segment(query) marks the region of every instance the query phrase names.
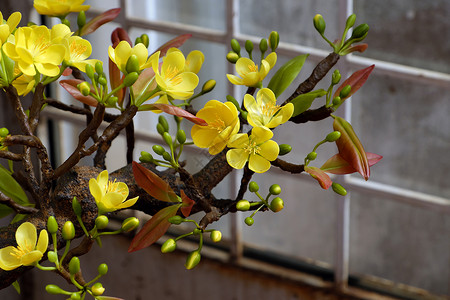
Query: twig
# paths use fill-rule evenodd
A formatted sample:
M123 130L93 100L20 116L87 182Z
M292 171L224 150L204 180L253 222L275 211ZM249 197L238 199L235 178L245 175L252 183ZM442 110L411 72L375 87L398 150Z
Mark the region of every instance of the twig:
M305 123L309 121L319 121L327 118L335 111L333 107L329 107L323 106L321 107L316 109L308 110L288 120L297 124L301 123Z
M2 158L14 161L21 161L23 159L23 155L21 154L17 154L9 151L3 150L1 151L0 152L0 158Z
M0 191L0 203L4 204L8 206L13 209L16 213L25 214L29 214L34 213L38 211L38 209L31 207L24 206L17 203L9 197L4 194L4 193Z
M302 164L300 165L287 162L278 158L270 163L273 165L278 167L284 171L291 172L289 173L296 174L304 172L304 165Z
M43 104L44 104L44 97L43 93L44 93L45 86L40 83L39 83L36 88L34 94L31 106L30 108L28 122L30 126L32 132L34 133L36 129L39 122L41 109Z

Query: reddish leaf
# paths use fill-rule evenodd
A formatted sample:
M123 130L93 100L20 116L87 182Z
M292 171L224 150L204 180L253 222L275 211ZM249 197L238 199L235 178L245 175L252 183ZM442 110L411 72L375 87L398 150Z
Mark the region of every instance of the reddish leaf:
M353 129L350 123L349 123L344 119L340 117L335 117L333 124L334 130L341 132L341 136L336 142L340 155L358 172L366 179L367 181L370 175L370 171L369 164L366 153L359 139Z
M133 239L127 252L131 252L139 250L149 246L158 240L167 231L171 224L168 221L169 218L175 215L182 204L178 204L176 205L172 205L162 209L151 218L143 227L137 234Z
M95 17L83 26L80 32L80 36L84 36L94 32L101 26L106 23L110 22L116 18L119 14L121 10L120 8L114 8L116 9L111 9Z
M167 183L154 173L138 163L133 161L132 166L135 179L138 185L145 190L148 194L157 199L161 201L170 202L182 202L172 189L168 183Z
M346 86L349 85L351 86L351 90L348 96L340 100L342 105L343 101L352 95L362 87L366 81L373 69L374 69L375 65L372 65L368 67L357 71L352 74L349 78L344 81L341 85L335 92L333 97L339 96L340 91Z
M354 52L358 52L362 53L363 52L368 48L368 44L364 43L350 47L344 52L347 54Z
M183 109L179 107L168 104L159 103L155 103L153 104L149 104L141 105L138 110L160 110L166 113L184 118L185 118L194 123L201 126L208 126L207 122L202 119L195 116Z
M128 42L131 46L132 44L132 42L127 32L122 28L118 27L111 33L111 41L113 45L113 48L115 48L119 42L124 40Z
M183 202L182 204L181 211L184 216L187 217L190 215L191 211L192 208L195 203L195 201L191 199L185 194L183 190L180 191L182 202Z
M72 70L71 68L67 68L63 71L62 76L70 76L72 74Z
M311 177L312 177L318 181L320 185L323 189L327 189L332 185L332 181L328 175L322 170L316 167L312 167L306 166L304 169L306 170L304 171L311 175Z
M324 163L320 169L328 173L335 174L349 174L357 172L339 153L329 159ZM382 156L377 154L366 152L367 157L370 168L372 166L382 159Z
M167 42L158 48L154 53L160 51L160 57L165 56L165 55L169 49L174 47L177 48L184 44L192 35L193 34L183 34Z
M91 96L86 96L82 95L80 91L78 90L77 85L83 82L82 80L74 79L70 79L66 80L62 80L59 82L62 87L71 94L74 98L83 103L92 106L96 107L98 102L96 99Z
M121 73L116 64L109 58L108 60L109 62L109 74L111 89L113 90L116 88L123 82L124 76L121 76ZM126 87L120 89L114 93L117 98L118 96L118 102L119 106L122 106L126 91Z
M135 96L139 96L140 97L136 99L136 102L143 102L148 99L141 100L145 97L143 94L146 91L152 91L156 88L157 84L156 81L152 81L152 80L155 76L155 71L151 68L146 68L140 73L138 78L137 80L133 85L133 92Z

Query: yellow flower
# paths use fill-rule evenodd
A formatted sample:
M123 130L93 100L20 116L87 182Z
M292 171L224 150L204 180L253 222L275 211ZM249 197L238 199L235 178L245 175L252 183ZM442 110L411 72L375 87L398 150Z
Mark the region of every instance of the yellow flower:
M214 155L220 153L226 146L230 138L238 132L240 126L237 109L231 102L222 103L222 102L215 100L209 100L206 104L197 114L196 116L206 121L209 125L205 126L195 125L192 127L191 134L192 138L195 145L201 148L209 148L209 154Z
M50 30L44 26L34 26L32 27L21 27L16 30L14 37L14 41L9 41L5 43L3 49L6 55L18 63L20 71L29 76L33 76L38 72L44 75L51 76L57 76L60 71L59 65L62 61L65 55L65 47L60 44L53 44L51 40Z
M137 197L127 200L125 199L128 197L129 191L128 187L125 183L121 182L111 181L108 180L109 176L107 170L104 170L98 175L97 179L91 178L89 182L89 187L90 191L94 198L97 204L99 212L99 215L109 212L130 207L135 204L139 197Z
M139 63L139 71L140 71L151 66L153 60L159 60L159 52L154 54L148 58L148 49L141 43L137 44L132 48L127 41L122 41L114 48L109 45L108 52L109 56L112 61L116 64L120 71L126 74L126 66L127 62L131 55L136 55Z
M199 72L205 59L204 55L201 51L197 50L194 50L189 53L186 58L185 63L184 71L187 72L192 72L196 74ZM167 53L169 53L175 51L182 53L178 48L170 48Z
M86 0L34 0L34 7L40 15L46 15L58 17L64 17L71 12L76 12L85 11L89 9L91 5L82 5Z
M232 84L239 85L244 85L250 87L257 87L264 79L275 64L277 59L277 56L275 52L271 52L266 58L261 61L261 65L260 69L251 59L244 57L239 58L236 63L236 71L240 77L231 74L227 74L227 77Z
M253 127L250 137L245 133L241 134L237 134L232 137L228 143L228 148L236 148L228 150L226 156L228 164L234 168L238 169L242 169L248 161L250 170L251 170L257 173L264 173L270 168L271 164L270 162L276 159L279 153L279 145L274 141L270 140L273 135L272 131L264 127Z
M248 113L247 119L250 125L254 127L258 127L263 126L269 128L274 128L281 124L287 122L292 115L294 108L293 104L289 103L282 107L276 105L276 100L275 95L271 89L264 88L259 90L255 99L252 95L248 94L244 95L244 105Z
M7 41L8 38L10 34L14 31L16 27L19 23L21 19L21 14L20 12L16 12L12 13L6 22L5 21L1 12L0 13L0 46Z
M185 71L186 65L186 59L181 51L170 51L163 59L161 67L159 69L159 52L155 53L157 55L157 59L153 60L152 67L155 73L155 78L158 85L162 92L163 92L175 99L184 100L193 95L194 90L197 86L199 81L198 76L193 72L189 71Z
M34 87L36 83L35 78L34 76L30 76L23 74L22 75L15 79L12 83L12 84L16 89L18 93L19 96L24 96L28 94ZM15 70L15 74L21 73L20 72L20 70L16 69Z
M47 249L48 245L48 235L45 229L40 232L38 240L37 237L37 231L35 226L29 222L25 222L18 227L15 235L18 247L10 246L0 249L0 268L6 271L12 270L21 266L29 266L35 264L40 260Z

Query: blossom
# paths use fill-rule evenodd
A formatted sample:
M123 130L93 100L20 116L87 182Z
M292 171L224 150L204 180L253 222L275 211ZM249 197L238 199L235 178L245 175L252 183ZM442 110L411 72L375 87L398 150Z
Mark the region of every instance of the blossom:
M232 137L228 143L228 148L235 148L227 151L226 157L229 165L236 169L242 169L248 161L250 170L251 170L257 173L264 173L270 168L271 164L270 162L276 159L279 153L279 145L274 141L270 140L273 135L272 131L263 127L253 127L250 137L245 133L237 134Z
M155 53L157 55L157 59L153 60L152 67L155 73L155 78L159 88L169 96L175 99L185 100L186 99L193 95L194 90L198 84L199 80L197 75L193 72L189 71L185 71L186 65L186 59L181 51L171 51L164 57L160 68L158 61L159 61L159 52Z
M3 50L8 57L17 62L19 68L25 75L32 76L36 75L36 71L44 75L51 76L57 76L60 71L59 65L62 61L65 55L65 47L60 44L56 44L52 43L50 30L44 26L34 26L30 27L21 27L16 30L14 37L14 41L9 41L4 44Z
M16 89L18 93L19 96L24 96L28 94L34 87L36 83L35 78L34 76L30 76L23 74L22 75L15 79L12 83L12 84ZM20 71L19 69L15 69L15 75L16 75L21 72Z
M259 85L264 79L275 64L277 59L277 56L275 52L271 52L266 58L261 61L261 65L260 69L251 59L244 57L239 58L236 63L236 71L240 77L230 74L226 75L229 80L232 84L239 85L243 85L251 87L255 87Z
M89 9L91 5L82 5L86 0L34 0L34 7L39 14L60 17L64 17L71 12L76 12L85 11Z
M217 154L223 150L230 138L238 132L240 124L236 107L230 102L223 103L216 100L209 100L206 104L197 114L196 116L206 121L209 125L205 126L195 125L192 127L191 134L192 138L195 145L201 148L209 148L209 153L213 155Z
M18 227L15 235L18 247L10 246L0 249L0 268L6 271L12 270L21 266L29 266L35 264L40 260L47 249L48 245L48 234L45 229L40 232L38 240L37 235L37 231L35 226L29 222L25 222Z
M126 41L122 41L114 48L110 45L108 49L109 58L116 64L120 71L126 74L126 66L127 62L131 55L136 55L139 65L139 71L140 71L151 66L153 60L159 60L159 51L157 56L154 54L148 58L148 50L143 43L139 43L133 47Z
M255 99L252 95L248 94L244 95L244 105L248 112L247 120L251 126L256 127L264 126L268 128L274 128L281 124L287 122L292 115L294 108L293 104L289 103L282 107L276 105L276 101L275 94L269 88L264 88L259 90Z
M12 13L6 22L4 22L3 16L1 12L0 13L0 46L7 41L8 38L10 34L14 31L16 27L19 23L21 19L21 14L20 12L16 12Z
M199 72L205 59L204 55L201 51L197 50L194 50L189 53L186 58L185 63L184 71L187 72L192 72L196 74ZM173 47L169 49L167 53L169 53L175 51L182 53L178 48Z
M91 178L89 182L89 189L95 200L99 211L99 215L109 212L130 207L135 204L139 197L137 197L127 200L125 199L128 197L129 191L128 187L125 183L121 182L111 181L108 180L109 176L107 170L103 170L98 176L97 179Z

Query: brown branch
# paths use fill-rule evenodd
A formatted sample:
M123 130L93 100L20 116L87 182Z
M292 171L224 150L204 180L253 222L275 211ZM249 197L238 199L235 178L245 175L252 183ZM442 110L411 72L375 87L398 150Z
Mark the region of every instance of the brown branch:
M278 167L284 171L291 172L289 173L296 174L304 172L304 165L302 164L300 165L287 162L278 158L270 163L273 164L271 165Z
M92 113L89 109L85 108L78 107L73 105L68 105L61 102L55 99L51 98L47 98L45 101L48 105L58 109L80 115L92 115Z
M293 122L297 124L301 123L305 123L309 121L319 121L327 118L336 110L332 107L330 107L322 106L322 107L315 109L306 110L306 111L296 116L291 118L289 121Z
M14 161L21 161L23 159L23 155L22 154L18 154L5 150L1 150L0 153L0 158L2 158Z
M16 89L11 85L5 88L5 90L8 98L11 102L14 108L16 116L19 122L22 132L27 135L33 135L33 132L28 122L28 117L24 110Z
M17 213L24 214L28 214L35 213L39 210L33 207L29 207L21 205L16 202L9 197L4 194L4 193L0 191L0 203L6 205L11 208Z
M39 122L41 109L44 103L44 95L43 95L45 87L42 83L39 83L36 88L34 94L31 106L29 111L29 115L28 122L30 126L32 132L34 133L36 129Z

